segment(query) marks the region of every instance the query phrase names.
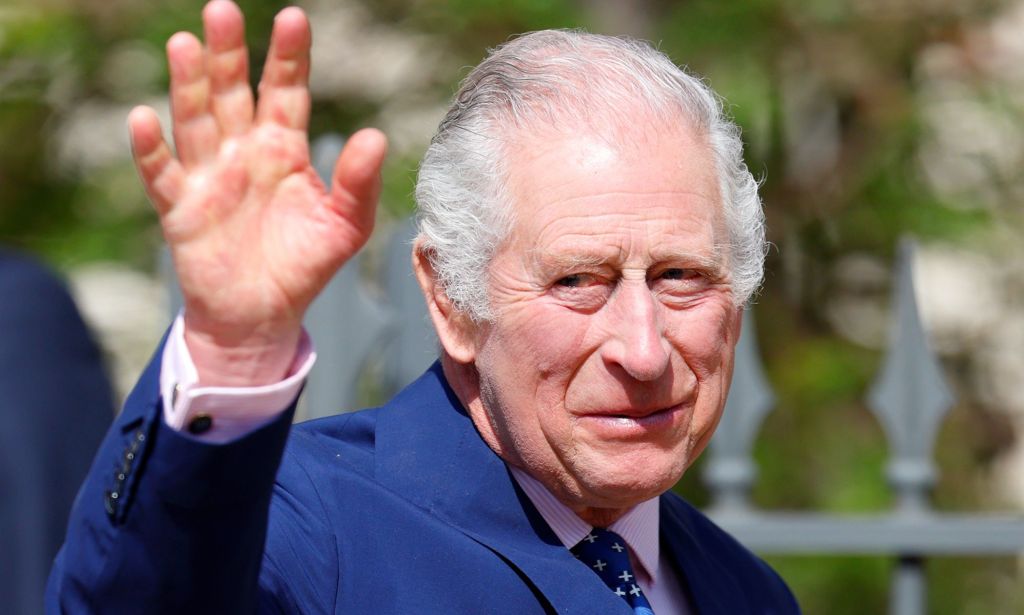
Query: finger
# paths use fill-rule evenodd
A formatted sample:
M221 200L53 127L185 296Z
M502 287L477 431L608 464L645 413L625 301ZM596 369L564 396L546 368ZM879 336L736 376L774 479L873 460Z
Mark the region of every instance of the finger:
M359 231L368 237L373 225L377 202L381 188L381 170L387 150L387 139L383 133L375 129L363 129L351 136L338 159L334 169L330 199L332 207Z
M270 46L259 88L259 99L256 112L258 122L274 122L286 127L305 131L307 127L310 109L310 97L308 89L309 59L311 36L308 20L302 10L295 7L290 7L281 11L275 18Z
M148 196L156 209L162 215L171 209L180 199L184 189L185 175L180 163L172 156L170 149L163 137L158 117L153 109L139 106L133 109L128 115L128 123L133 159Z
M203 12L204 31L207 48L207 70L210 84L212 113L223 136L237 135L245 132L251 126L254 110L253 94L249 82L248 52L244 38L244 19L239 7L229 0L213 0L206 5Z
M186 168L210 161L216 154L221 139L216 121L210 110L210 84L206 72L203 48L195 35L180 31L168 40L167 49L171 80L170 95L174 126L173 132L179 158Z

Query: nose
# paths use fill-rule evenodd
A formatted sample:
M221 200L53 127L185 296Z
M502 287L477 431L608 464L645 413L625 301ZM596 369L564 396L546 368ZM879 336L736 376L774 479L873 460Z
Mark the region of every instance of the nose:
M619 367L637 381L653 381L662 375L669 366L670 352L668 341L664 337L658 311L658 305L645 280L622 280L608 309L610 334L602 348L602 355L605 362Z

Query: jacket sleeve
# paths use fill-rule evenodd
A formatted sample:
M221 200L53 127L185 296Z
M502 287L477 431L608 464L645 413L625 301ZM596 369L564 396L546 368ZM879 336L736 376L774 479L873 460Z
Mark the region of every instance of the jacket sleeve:
M299 613L306 615L327 615L336 611L339 588L340 570L338 538L326 520L331 517L320 495L317 484L299 459L302 455L286 452L284 462L279 470L271 503L267 534L260 577L258 613L262 615L288 615ZM292 433L289 446L321 451L307 442L297 442L308 436L299 429Z
M224 445L201 443L171 429L164 424L158 383L162 344L103 441L71 512L67 536L50 575L46 597L46 613L137 613L158 614L255 613L257 588L272 488L294 412L294 404L276 420L240 439Z

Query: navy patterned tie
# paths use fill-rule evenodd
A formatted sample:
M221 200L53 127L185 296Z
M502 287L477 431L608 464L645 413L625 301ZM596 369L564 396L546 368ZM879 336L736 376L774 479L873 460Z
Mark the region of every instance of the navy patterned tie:
M572 553L595 572L615 594L623 598L630 605L635 615L654 615L650 604L644 595L633 573L625 543L621 536L609 530L595 527L583 540L571 549Z

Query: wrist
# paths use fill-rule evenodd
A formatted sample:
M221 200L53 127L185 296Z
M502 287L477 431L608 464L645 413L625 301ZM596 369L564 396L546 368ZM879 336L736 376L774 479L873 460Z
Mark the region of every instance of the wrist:
M271 384L281 381L289 373L296 356L301 336L301 324L267 331L254 331L244 335L228 335L209 332L191 322L186 311L185 318L184 339L198 375L198 383L202 386L235 387L250 387Z

